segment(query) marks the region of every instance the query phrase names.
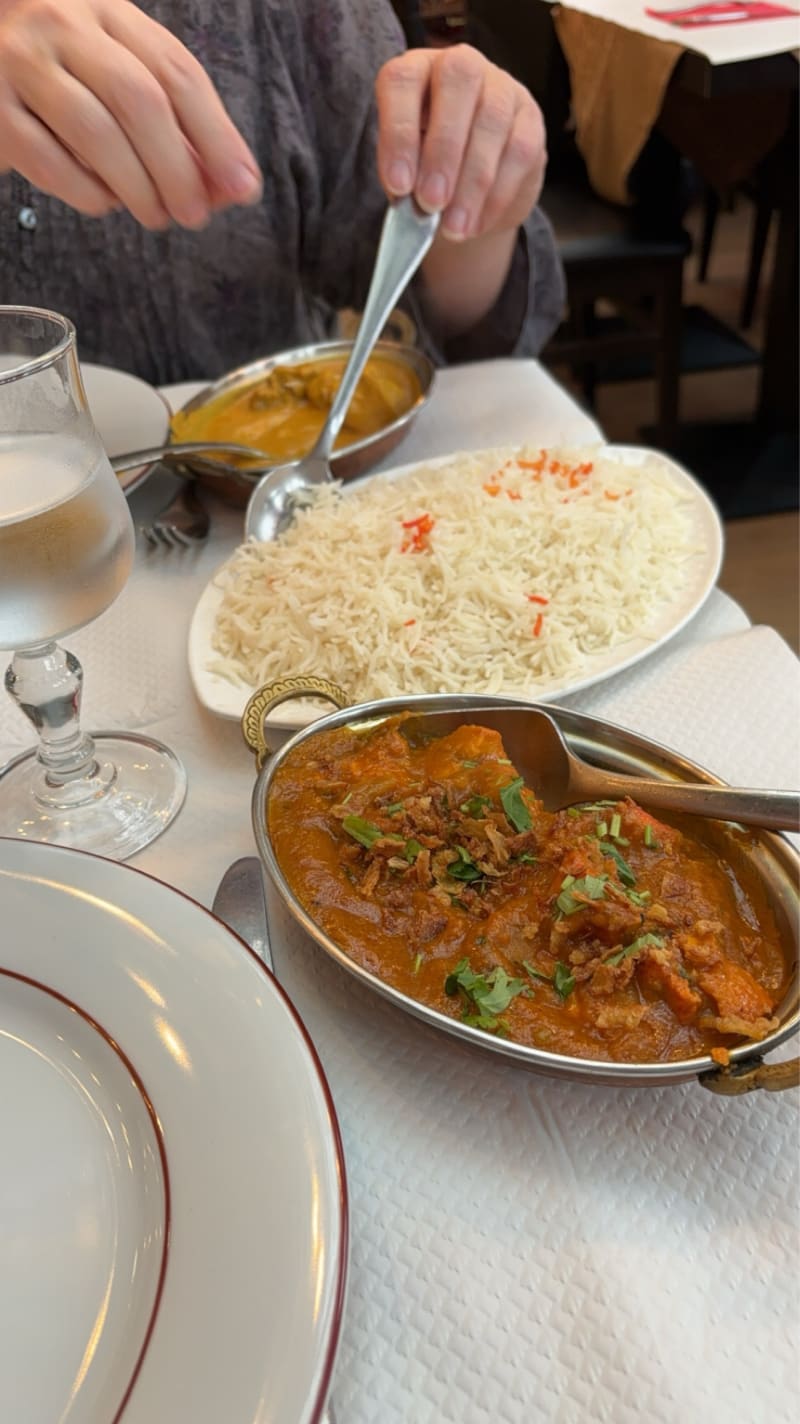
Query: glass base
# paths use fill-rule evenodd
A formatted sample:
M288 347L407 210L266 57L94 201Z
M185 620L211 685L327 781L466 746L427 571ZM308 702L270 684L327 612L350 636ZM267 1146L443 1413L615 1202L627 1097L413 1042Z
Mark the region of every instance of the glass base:
M128 859L154 841L178 815L186 795L186 774L181 762L166 746L155 740L134 734L101 732L92 734L97 759L91 773L57 787L47 782L35 748L13 759L0 772L0 835L46 842L87 851L119 861Z

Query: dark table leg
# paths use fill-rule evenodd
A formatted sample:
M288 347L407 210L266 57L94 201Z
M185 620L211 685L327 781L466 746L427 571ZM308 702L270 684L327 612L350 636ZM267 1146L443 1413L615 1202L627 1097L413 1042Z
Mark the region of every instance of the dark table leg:
M773 166L778 214L778 228L773 274L769 292L758 413L762 426L796 434L800 420L800 365L798 359L798 203L796 123L792 123L785 142L781 144Z

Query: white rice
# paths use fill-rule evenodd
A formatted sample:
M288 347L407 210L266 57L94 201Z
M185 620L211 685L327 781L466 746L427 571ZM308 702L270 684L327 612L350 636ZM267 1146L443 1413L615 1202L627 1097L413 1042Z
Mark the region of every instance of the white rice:
M589 659L634 637L644 637L684 585L682 568L694 552L688 510L690 496L679 489L655 458L633 467L614 460L597 450L503 450L453 456L447 463L392 478L377 477L342 491L339 484L324 488L280 539L266 544L250 541L238 549L217 577L223 592L213 635L214 658L208 669L251 688L290 675L313 673L334 680L354 702L407 693L474 691L520 693L579 678ZM433 527L403 552L415 529L403 525L428 515Z

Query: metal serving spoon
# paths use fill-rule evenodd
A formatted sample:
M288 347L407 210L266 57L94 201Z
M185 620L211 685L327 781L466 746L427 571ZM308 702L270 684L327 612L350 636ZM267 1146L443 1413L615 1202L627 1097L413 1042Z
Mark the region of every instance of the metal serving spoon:
M313 489L332 480L330 456L366 362L393 308L433 242L439 224L439 213L424 214L409 196L390 204L385 217L370 287L361 320L344 373L324 425L311 452L301 460L274 468L261 479L251 495L245 517L245 535L263 541L273 540L292 520L296 509Z
M648 807L778 830L800 830L800 792L739 789L681 782L668 782L594 768L570 751L553 718L537 708L504 707L490 708L481 707L470 711L424 711L402 722L400 730L411 743L443 735L464 724L488 727L500 732L508 759L549 812L572 805L604 799L631 797Z
M203 460L204 472L226 476L232 473L253 479L274 468L274 463L264 451L236 443L203 441L205 442L180 442L138 450L111 457L110 463L115 472L119 473L161 460L167 463L188 456L198 456L233 455L251 462L246 466L233 465L214 458Z

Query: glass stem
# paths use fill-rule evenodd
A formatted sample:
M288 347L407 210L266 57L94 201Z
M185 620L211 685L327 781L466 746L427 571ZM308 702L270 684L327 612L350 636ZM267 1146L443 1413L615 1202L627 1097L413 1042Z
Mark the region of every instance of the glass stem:
M92 738L81 730L79 720L83 678L82 666L74 655L53 642L31 649L17 652L6 672L5 687L40 736L37 756L47 785L54 788L63 787L80 778L93 777L98 770Z

